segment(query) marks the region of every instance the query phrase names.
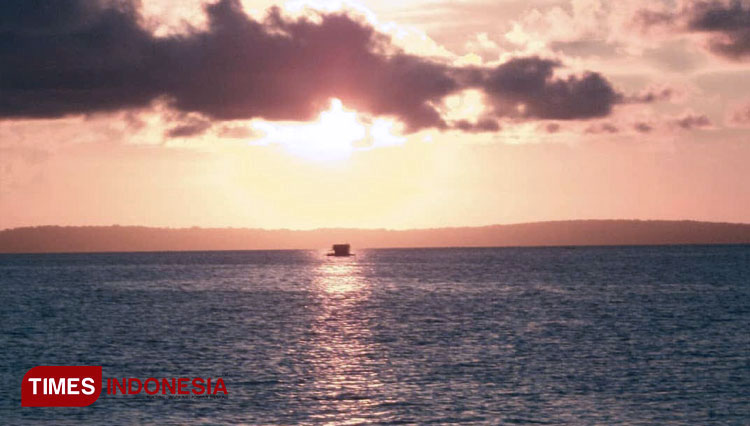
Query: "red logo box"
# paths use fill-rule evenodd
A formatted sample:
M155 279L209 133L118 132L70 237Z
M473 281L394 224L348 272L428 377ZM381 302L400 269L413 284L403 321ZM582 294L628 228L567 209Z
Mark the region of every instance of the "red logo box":
M102 366L37 366L32 368L24 375L21 388L22 398L22 406L27 407L80 407L92 405L100 397L102 381Z

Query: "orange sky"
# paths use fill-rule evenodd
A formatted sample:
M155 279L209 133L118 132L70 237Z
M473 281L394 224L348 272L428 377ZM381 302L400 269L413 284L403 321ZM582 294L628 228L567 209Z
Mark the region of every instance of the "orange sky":
M750 223L750 46L717 45L716 36L729 40L737 34L705 30L698 19L701 2L688 2L672 8L653 2L629 2L623 6L589 0L522 2L420 2L242 2L243 13L261 21L269 6L279 5L288 22L315 14L304 5L328 11L344 9L361 23L390 38L387 47L409 54L408 59L434 67L410 72L424 72L503 69L516 58L543 58L558 61L553 80L572 85L588 71L599 73L617 95L610 109L571 116L523 94L519 102L506 86L468 85L425 97L425 104L438 113L441 121L424 121L421 106L409 102L433 86L392 101L354 81L343 90L316 93L314 108L287 112L271 98L254 113L198 105L192 92L154 97L144 104L122 104L106 109L74 110L64 90L43 94L61 113L27 109L0 107L0 202L0 228L41 225L121 225L284 228L351 227L418 228L592 218L688 219ZM200 1L180 2L144 2L145 9L137 9L139 25L157 37L178 37L189 32L211 31ZM244 81L244 75L225 74L229 97ZM343 54L323 50L324 60L336 62ZM499 128L476 129L488 116ZM738 13L750 13L750 4L742 3ZM657 19L670 16L671 28ZM383 91L390 82L387 68ZM419 86L421 78L406 81ZM308 84L291 79L287 84Z

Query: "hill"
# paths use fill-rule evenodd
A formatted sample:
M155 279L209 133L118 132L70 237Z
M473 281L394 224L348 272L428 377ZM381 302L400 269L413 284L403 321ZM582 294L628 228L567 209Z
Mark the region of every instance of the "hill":
M228 250L274 249L314 249L325 248L336 242L349 242L356 248L413 247L551 246L608 245L718 244L750 243L750 224L739 224L687 221L591 220L579 221L559 221L490 226L407 230L361 229L273 230L234 228L159 228L132 226L96 226L74 227L46 226L18 228L0 231L0 253L81 252Z

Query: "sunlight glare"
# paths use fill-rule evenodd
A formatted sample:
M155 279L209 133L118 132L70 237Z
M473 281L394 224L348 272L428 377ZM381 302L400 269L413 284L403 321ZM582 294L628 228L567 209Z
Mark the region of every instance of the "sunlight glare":
M253 123L254 128L266 134L259 140L250 142L255 145L268 145L277 144L282 146L291 153L308 159L322 161L340 160L348 158L354 150L366 150L378 147L392 146L404 143L405 138L396 136L392 134L394 123L384 119L375 119L370 124L366 124L361 121L356 111L345 108L340 100L333 98L329 109L321 113L316 121L311 123L276 123L261 121Z

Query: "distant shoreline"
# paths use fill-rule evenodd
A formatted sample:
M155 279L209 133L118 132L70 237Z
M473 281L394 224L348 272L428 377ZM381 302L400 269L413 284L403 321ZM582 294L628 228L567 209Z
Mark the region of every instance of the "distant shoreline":
M689 221L640 220L580 220L525 223L521 224L406 230L363 229L270 230L242 228L164 228L133 226L95 226L71 227L49 226L17 228L0 231L0 253L93 253L273 250L297 250L324 249L334 243L349 242L354 249L379 248L551 247L692 245L750 244L750 224Z
M713 243L663 244L641 244L619 245L580 245L572 246L550 245L524 246L455 246L433 247L375 247L361 248L360 250L374 251L383 250L445 250L468 249L566 249L614 248L640 248L679 247L729 247L750 246L750 242L746 243ZM282 249L263 249L199 250L164 250L142 251L63 251L57 252L53 251L47 252L0 252L0 256L21 255L101 255L135 254L198 253L230 253L253 252L262 252L325 251L325 249L302 249L284 248Z

